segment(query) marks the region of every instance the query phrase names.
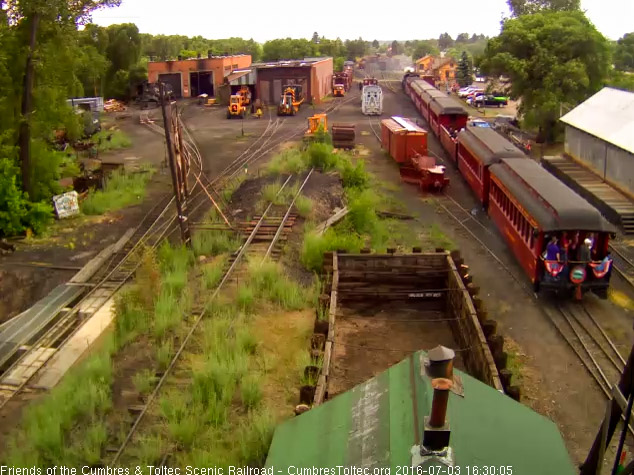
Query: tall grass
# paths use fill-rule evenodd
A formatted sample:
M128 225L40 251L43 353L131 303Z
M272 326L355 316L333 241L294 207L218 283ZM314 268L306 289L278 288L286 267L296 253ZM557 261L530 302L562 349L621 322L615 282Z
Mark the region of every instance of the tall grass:
M131 147L132 143L131 139L126 134L120 130L110 130L112 131L103 130L93 135L91 140L97 143L98 150L101 152L106 152L106 151L123 149Z
M111 407L111 386L113 377L111 360L112 344L108 345L77 368L71 370L57 387L45 398L27 408L24 416L22 429L13 435L8 445L10 449L7 453L7 463L14 466L23 466L23 462L29 462L29 466L69 464L98 460L105 437L99 421ZM73 445L70 440L78 442Z
M157 339L161 339L169 332L173 331L182 320L182 311L179 307L179 296L170 289L166 288L161 293L156 303L154 318L153 333Z
M434 247L452 250L456 248L455 244L448 236L444 234L436 224L432 224L429 231L430 235L430 241Z
M137 391L141 394L148 394L152 389L156 381L156 377L153 371L147 369L143 369L135 374L133 377L133 383Z
M254 293L257 298L262 298L286 310L297 310L305 308L311 303L313 297L311 289L307 289L299 285L290 279L286 274L281 264L273 261L267 261L261 264L258 262L253 261L249 263L249 284L253 289Z
M323 262L323 253L330 251L334 251L340 249L344 249L348 252L353 253L358 253L364 246L363 240L358 234L350 232L338 232L336 229L332 228L326 231L324 235L320 236L313 232L306 233L303 241L300 259L303 265L309 270L314 271L318 271L322 268Z
M251 466L263 466L272 439L275 426L275 420L272 414L265 410L257 412L251 412L246 419L240 426L238 430L238 438L241 442L240 447L241 463Z
M311 214L313 209L313 201L309 198L303 195L297 197L294 205L299 215L304 218L308 218Z
M232 231L222 231L200 230L195 233L192 239L192 244L196 255L215 256L227 252L235 252L240 245L240 240Z
M141 202L145 196L147 183L154 172L153 168L147 167L140 173L134 173L126 174L124 170L115 170L107 181L103 190L94 191L89 193L85 200L81 204L81 209L84 214L91 215L99 215Z
M207 264L203 267L202 272L202 277L201 284L203 290L210 290L215 289L221 280L224 275L225 260L221 260L212 264Z
M285 150L285 151L273 157L266 167L267 173L272 175L291 174L297 174L307 169L308 164L307 155L295 148Z
M240 384L240 391L242 404L249 410L254 409L261 402L262 396L262 392L260 378L257 374L250 374L243 378Z

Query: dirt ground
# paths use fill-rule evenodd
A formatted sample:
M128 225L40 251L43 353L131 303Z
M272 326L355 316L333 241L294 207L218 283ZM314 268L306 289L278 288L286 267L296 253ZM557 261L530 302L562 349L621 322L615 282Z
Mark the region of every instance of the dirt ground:
M444 214L431 197L421 195L414 187L402 183L395 163L381 151L379 143L371 131L370 122L378 132L379 119L369 119L361 114L358 106L354 102L339 113L348 121L357 123L357 143L361 143L370 151L365 158L369 170L386 182L397 185L392 195L404 203L408 212L424 223L436 223L461 251L466 263L470 266L474 281L481 289L481 296L492 318L498 321L498 332L513 340L519 366L524 377L522 383L523 403L554 421L561 431L573 461L578 464L585 458L605 411L605 399L595 382L541 309L539 301L527 295L519 284L458 224L450 217ZM520 276L525 287L528 281L491 221L481 211L473 194L446 155L434 135L427 137L431 154L446 166L451 182L447 192L467 210L471 210L493 235L487 244L515 276ZM630 313L612 302L599 300L590 295L587 299L588 307L613 334L622 353L627 355L633 336ZM397 86L396 93L384 88L384 106L382 119L394 115L416 118L423 126L427 125L408 99Z
M374 302L369 304L341 305L337 307L336 324L337 331L330 376L329 389L329 398L346 391L359 384L379 374L414 352L421 350L429 350L439 345L457 349L457 345L454 339L448 322L430 320L446 318L443 312L425 310L413 304L391 302L382 304ZM465 370L458 352L453 364L457 369Z

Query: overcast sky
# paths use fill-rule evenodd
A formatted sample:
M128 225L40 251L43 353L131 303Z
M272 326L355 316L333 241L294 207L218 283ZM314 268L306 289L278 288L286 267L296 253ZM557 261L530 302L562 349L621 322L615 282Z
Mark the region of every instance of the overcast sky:
M96 12L93 17L95 23L103 26L128 22L135 23L142 33L161 34L201 35L209 39L227 38L233 36L252 38L260 42L281 37L310 38L314 31L328 38L354 39L360 36L367 40L398 40L436 38L446 31L454 37L461 32L480 33L490 36L499 34L501 15L509 16L506 0L488 0L418 1L394 2L323 0L318 2L279 0L243 0L238 2L223 0L122 0L122 6ZM634 0L581 0L581 5L598 30L612 40L634 30ZM395 5L402 5L405 10L397 9Z

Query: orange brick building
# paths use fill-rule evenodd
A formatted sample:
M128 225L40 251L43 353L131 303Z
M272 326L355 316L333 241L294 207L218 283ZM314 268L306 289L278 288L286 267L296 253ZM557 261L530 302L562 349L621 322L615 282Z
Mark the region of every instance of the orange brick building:
M215 96L217 87L223 84L225 78L234 70L248 68L251 64L251 55L234 55L230 56L211 56L204 58L169 61L148 62L148 82L153 83L160 81L171 84L175 97L194 97L206 93L211 97Z

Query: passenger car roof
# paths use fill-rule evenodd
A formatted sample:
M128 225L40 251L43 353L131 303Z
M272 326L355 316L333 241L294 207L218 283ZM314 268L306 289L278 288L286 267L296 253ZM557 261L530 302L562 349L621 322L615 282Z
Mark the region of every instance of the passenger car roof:
M461 104L451 97L444 95L442 97L438 97L434 98L430 105L431 110L436 114L449 114L468 115L468 114Z
M491 128L487 127L468 126L457 135L458 142L466 146L470 151L478 156L486 166L499 162L502 158L526 158L525 154L501 135Z
M520 204L537 222L543 231L552 231L575 230L598 232L616 232L615 228L603 217L597 209L534 161L529 159L502 159L501 163L493 165L489 168L492 178L496 178L510 191Z

